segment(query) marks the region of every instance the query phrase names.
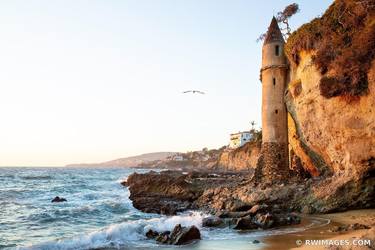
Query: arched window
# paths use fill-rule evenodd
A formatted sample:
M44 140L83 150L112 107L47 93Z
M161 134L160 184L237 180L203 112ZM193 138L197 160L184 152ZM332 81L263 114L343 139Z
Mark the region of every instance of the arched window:
M274 87L276 84L276 80L277 79L273 78L273 83Z
M278 114L278 110L276 108L275 113L276 114Z
M275 48L275 55L278 56L279 56L280 52L280 50L279 45L276 45Z

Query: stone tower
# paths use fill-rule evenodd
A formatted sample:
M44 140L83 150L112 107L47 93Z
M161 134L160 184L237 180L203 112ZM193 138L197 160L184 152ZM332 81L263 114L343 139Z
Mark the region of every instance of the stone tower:
M267 31L262 50L262 66L261 70L262 92L262 153L263 157L262 176L269 179L276 179L281 178L287 174L289 169L288 148L288 140L287 113L284 101L284 92L286 87L288 71L288 67L287 60L284 53L284 39L274 16Z

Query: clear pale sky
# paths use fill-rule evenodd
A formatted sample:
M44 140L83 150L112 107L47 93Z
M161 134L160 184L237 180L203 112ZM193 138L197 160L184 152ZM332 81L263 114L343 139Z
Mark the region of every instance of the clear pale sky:
M209 0L2 0L0 6L0 166L61 166L69 163L90 162L99 162L142 153L161 151L180 151L197 150L204 147L217 148L227 144L229 133L249 129L251 120L255 120L259 127L261 122L261 85L259 79L259 71L261 60L261 43L256 43L256 38L268 28L272 15L293 1ZM291 26L295 28L321 14L331 4L332 0L309 1L297 1L302 10L291 19ZM197 89L205 91L206 95L180 94L187 89Z

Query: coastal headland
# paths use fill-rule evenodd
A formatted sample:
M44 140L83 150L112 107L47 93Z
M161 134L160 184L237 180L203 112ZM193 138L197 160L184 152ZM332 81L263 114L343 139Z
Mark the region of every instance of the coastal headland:
M234 151L219 154L218 161L205 171L202 165L194 171L165 171L131 175L124 184L129 187L134 207L146 212L165 214L170 215L187 210L196 209L212 214L212 218L203 223L207 226L229 226L237 230L269 229L270 228L298 224L303 215L327 217L341 225L328 229L333 234L326 234L322 231L314 234L317 238L339 238L345 234L349 237L355 237L373 240L375 196L375 61L375 4L371 1L336 0L322 16L304 25L290 35L284 47L288 63L287 85L282 97L286 107L288 153L284 152L285 147L278 143L266 150L263 142L261 151L257 143L248 144ZM277 155L284 164L285 156L289 155L289 168L278 171ZM330 249L367 249L375 246L335 246ZM271 141L278 138L268 130L266 139ZM363 209L347 213L329 214L356 209ZM258 162L251 167L247 162L254 161L254 156ZM303 248L308 248L307 244L300 244ZM275 121L266 117L270 123ZM275 114L280 114L276 108Z

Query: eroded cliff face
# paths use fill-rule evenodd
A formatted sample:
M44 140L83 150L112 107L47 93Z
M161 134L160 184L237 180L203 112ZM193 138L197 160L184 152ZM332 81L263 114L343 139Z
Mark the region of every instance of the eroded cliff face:
M255 169L260 153L261 147L261 142L250 142L237 149L228 151L224 151L219 157L217 165L217 168L221 170L234 171L244 171L251 170Z
M352 177L359 177L374 168L375 150L375 63L373 63L368 75L369 90L367 94L359 97L349 99L342 96L330 98L325 98L320 94L319 83L322 77L312 62L312 53L302 52L300 56L301 60L299 65L291 70L291 81L286 92L285 99L289 114L289 137L290 147L301 160L304 167L314 176L330 173L344 175Z
M368 91L366 95L354 97L342 96L327 98L322 96L319 89L319 82L323 76L318 72L312 61L313 53L301 52L299 65L291 69L291 80L285 95L285 100L289 114L288 122L289 128L289 139L290 149L295 155L291 162L298 162L313 176L320 176L319 181L313 185L307 195L297 203L304 212L329 212L351 208L365 208L374 206L373 200L375 181L374 173L375 167L375 62L368 73Z

